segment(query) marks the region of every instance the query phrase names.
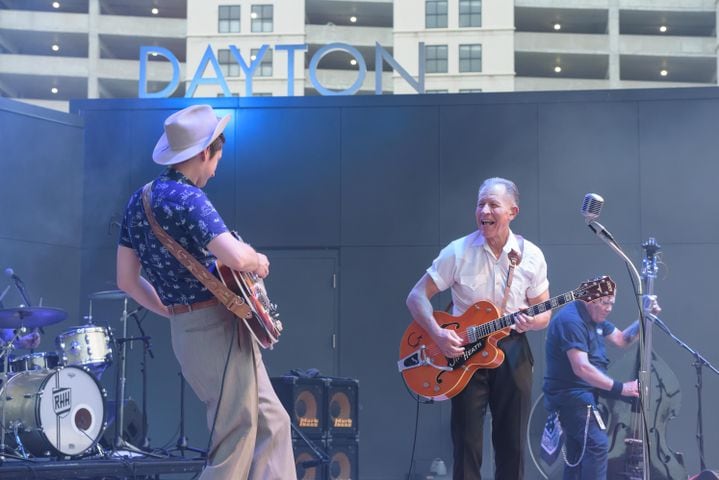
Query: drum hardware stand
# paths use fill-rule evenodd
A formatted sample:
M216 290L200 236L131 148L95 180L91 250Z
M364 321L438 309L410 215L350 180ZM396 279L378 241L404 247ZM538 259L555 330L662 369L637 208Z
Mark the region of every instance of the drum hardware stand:
M134 319L141 336L132 338L130 340L143 340L143 351L141 367L142 383L142 410L143 424L142 428L143 436L143 442L141 448L144 450L151 450L148 434L147 396L147 355L149 354L150 358L154 360L154 355L150 343L151 337L147 336L142 326L142 323L136 313L144 308L140 306L136 311L130 314Z
M180 429L179 436L174 449L170 450L170 452L179 451L183 459L185 455L185 451L189 451L199 453L203 459L207 456L207 451L197 448L188 446L188 439L185 433L185 379L181 372L177 372L180 378Z
M122 339L115 338L114 341L121 344L121 348L117 349L120 355L120 361L116 379L116 397L115 436L113 444L114 449L118 450L122 448L139 453L143 453L140 449L124 441L122 437L122 432L124 425L124 406L126 373L126 350L127 346L124 340L127 334L127 318L128 314L127 309L127 297L123 301L123 310L121 318L122 328Z
M116 408L115 425L114 452L121 450L127 450L131 452L153 457L158 458L166 458L161 455L154 454L143 450L125 441L122 437L122 433L124 425L124 408L126 373L126 357L127 343L142 338L127 338L127 322L128 314L127 307L128 301L126 296L123 301L123 310L121 318L122 328L122 338L113 338L114 344L121 344L121 348L118 349L120 357L119 367L117 371L116 384Z
M4 462L6 458L11 458L21 460L26 460L27 456L17 434L17 425L14 425L14 430L17 441L23 455L21 456L17 455L17 452L10 450L5 443L6 431L5 425L6 423L6 403L8 398L5 392L8 382L9 358L10 354L14 348L14 343L19 337L28 330L23 326L14 330L13 338L0 350L0 353L3 357L4 370L2 374L2 385L0 385L0 394L2 397L2 406L0 410L2 410L0 428L0 466Z

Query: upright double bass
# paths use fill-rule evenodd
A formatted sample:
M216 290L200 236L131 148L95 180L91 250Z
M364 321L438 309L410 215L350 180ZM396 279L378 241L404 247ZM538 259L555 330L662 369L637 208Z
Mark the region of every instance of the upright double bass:
M677 416L681 400L681 393L677 377L670 368L652 349L651 323L647 321L645 325L645 349L649 360L649 401L645 403L650 408L646 413L646 428L649 450L649 479L654 480L670 480L687 478L683 455L670 449L667 440L667 424ZM641 403L639 399L605 399L601 402L606 410L609 444L608 478L635 480L642 480L644 474L642 429L644 425L641 416ZM645 252L642 267L642 278L645 295L654 295L654 284L657 274L657 256L661 248L652 237L642 245ZM613 378L626 377L627 372L633 372L636 378L640 368L641 349L636 346L610 368L609 376Z

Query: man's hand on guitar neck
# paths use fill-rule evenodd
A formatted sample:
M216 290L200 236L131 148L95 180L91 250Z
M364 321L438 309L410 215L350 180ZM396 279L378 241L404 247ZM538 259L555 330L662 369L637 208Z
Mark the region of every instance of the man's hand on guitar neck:
M523 333L530 330L534 330L534 317L529 316L525 314L520 313L515 316L515 321L514 326L515 330L519 333Z

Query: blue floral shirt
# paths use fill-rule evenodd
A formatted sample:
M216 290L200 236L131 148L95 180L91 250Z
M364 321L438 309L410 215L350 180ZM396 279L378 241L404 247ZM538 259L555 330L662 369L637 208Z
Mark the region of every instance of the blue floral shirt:
M180 172L169 168L153 182L151 207L160 226L193 256L209 269L213 270L215 257L206 249L211 240L228 229L205 193ZM144 274L148 280L155 288L164 305L179 304L191 304L209 299L213 296L161 243L155 236L145 215L142 200L142 187L132 195L126 208L120 233L119 244L135 250L140 260Z

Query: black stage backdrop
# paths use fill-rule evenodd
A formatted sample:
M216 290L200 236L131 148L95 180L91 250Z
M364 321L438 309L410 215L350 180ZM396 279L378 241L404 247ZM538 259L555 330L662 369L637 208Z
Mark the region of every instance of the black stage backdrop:
M209 103L219 111L232 113L223 160L206 190L225 219L273 262L268 287L284 318L285 332L277 348L264 354L271 375L279 375L291 368L319 368L324 374L357 378L360 382L360 478L382 480L406 478L414 429L415 407L396 370L398 341L410 318L403 303L409 290L445 243L473 230L477 186L487 176L503 176L515 180L521 192L520 214L512 229L541 246L547 257L552 294L560 294L601 273L616 279L620 293L612 320L622 328L637 317L629 279L621 260L587 229L579 212L584 193L597 192L607 200L601 218L637 265L642 261L641 243L652 236L662 245L663 257L655 288L663 308L661 316L677 335L718 364L713 341L719 334L712 301L719 254L719 204L712 199L718 173L719 88L692 89L395 96L133 100L88 100L73 102L70 116L0 99L0 133L3 149L0 196L0 267L10 266L25 279L34 301L68 310L69 320L47 328L41 350L53 350L55 334L85 322L91 292L113 289L117 223L130 193L161 171L150 159L165 116L192 103ZM179 416L179 370L171 349L167 321L150 315L142 321L156 358L147 360L147 400L152 446L175 443ZM667 425L667 442L685 453L688 474L700 471L695 437L697 401L692 357L655 328L654 347L680 380L682 400L677 419ZM432 459L441 458L451 467L448 402L420 407L415 471L427 473ZM712 402L719 394L719 377L704 369L704 435L708 467L717 467L711 454L719 448L718 416ZM207 439L204 409L188 388L186 429L192 446L204 446ZM122 301L93 301L93 321L121 333ZM128 352L128 395L141 404L140 344ZM529 334L535 357L534 397L540 393L544 364L543 331ZM101 379L112 399L117 360ZM486 442L487 461L483 473L491 479L491 442ZM13 290L4 300L7 307L21 302ZM528 479L541 477L528 457ZM127 325L128 336L139 334L134 319ZM449 296L441 295L436 305L444 308Z

